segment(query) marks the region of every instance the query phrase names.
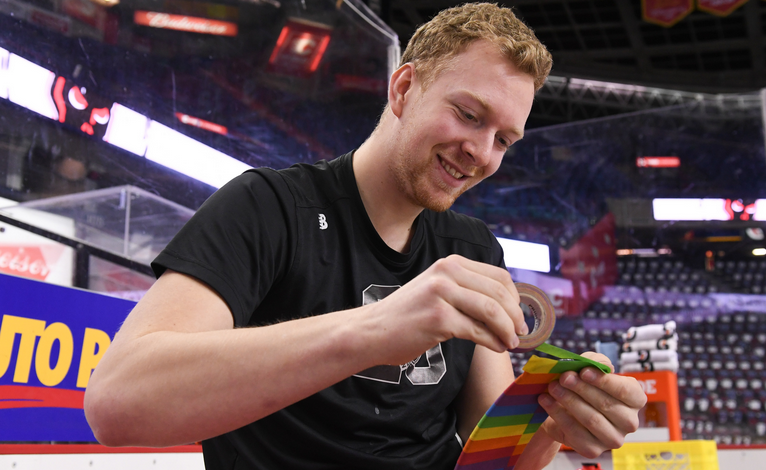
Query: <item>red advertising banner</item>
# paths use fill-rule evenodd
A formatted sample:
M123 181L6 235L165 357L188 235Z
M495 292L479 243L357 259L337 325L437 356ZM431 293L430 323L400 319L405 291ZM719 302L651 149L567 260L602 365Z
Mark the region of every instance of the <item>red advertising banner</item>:
M315 72L326 50L330 40L332 31L330 27L325 25L291 18L287 21L280 34L270 57L267 70L272 73L287 75L307 76Z
M727 16L748 1L746 0L697 0L697 9L703 11L722 17Z
M135 11L134 16L134 22L139 25L157 28L225 36L236 36L238 31L236 24L231 22L207 19L182 15L169 14L160 12L139 11Z
M208 131L217 133L223 135L227 135L228 131L227 127L195 117L182 113L176 112L175 115L178 120L184 124L203 129Z
M694 5L692 0L642 0L642 14L644 21L667 27L673 26L693 11Z
M116 44L117 36L119 29L119 20L117 16L114 12L110 13L104 5L98 4L90 0L62 0L61 7L62 11L67 15L95 28L103 34L103 40L109 44Z
M651 156L649 157L638 157L636 160L636 166L640 168L646 167L657 168L673 168L680 167L680 161L679 157L672 156L662 157L655 157Z
M30 278L42 281L45 280L50 272L50 269L40 248L36 246L16 246L2 245L0 248L0 273L3 273Z
M62 11L68 15L96 28L103 31L104 25L107 17L106 8L89 0L63 0L61 4Z
M565 310L567 315L578 315L589 305L603 294L604 287L615 283L618 275L617 264L615 232L615 219L613 213L608 213L569 249L560 248L559 253L561 265L560 271L563 277L572 281L573 286L572 297Z
M387 81L382 79L371 77L358 76L346 74L335 74L336 85L341 89L348 90L355 90L373 93L385 93L387 90Z

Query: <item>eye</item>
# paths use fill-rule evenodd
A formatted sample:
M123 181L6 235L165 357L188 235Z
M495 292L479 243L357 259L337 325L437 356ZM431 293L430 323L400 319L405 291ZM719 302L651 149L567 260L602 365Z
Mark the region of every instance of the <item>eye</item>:
M501 136L499 136L498 139L499 142L503 147L508 148L511 146L511 141Z
M460 112L466 120L471 121L473 122L477 120L476 116L470 112L462 108L458 108Z

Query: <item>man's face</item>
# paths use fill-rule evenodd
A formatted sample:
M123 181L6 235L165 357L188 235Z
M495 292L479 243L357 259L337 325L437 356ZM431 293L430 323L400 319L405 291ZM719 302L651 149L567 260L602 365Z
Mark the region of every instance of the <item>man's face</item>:
M400 190L416 205L436 211L447 210L461 194L497 170L508 147L523 137L524 125L531 109L534 95L533 77L522 73L502 55L494 44L478 40L451 60L451 65L436 78L424 92L416 78L408 92L400 119L402 130L396 143L397 154L390 167Z

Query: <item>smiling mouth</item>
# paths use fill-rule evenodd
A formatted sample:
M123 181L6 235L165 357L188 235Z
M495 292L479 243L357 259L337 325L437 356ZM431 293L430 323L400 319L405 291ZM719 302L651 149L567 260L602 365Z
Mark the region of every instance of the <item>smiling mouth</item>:
M447 162L440 158L440 162L443 168L452 176L457 179L462 179L465 175L459 172L450 166Z

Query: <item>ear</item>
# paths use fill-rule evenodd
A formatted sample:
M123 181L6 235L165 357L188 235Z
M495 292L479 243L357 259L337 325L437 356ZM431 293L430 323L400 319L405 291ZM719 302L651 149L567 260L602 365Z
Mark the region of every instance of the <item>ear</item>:
M393 73L389 82L388 96L388 100L391 111L398 117L401 117L405 102L407 92L411 90L414 85L414 68L413 64L408 62L404 64Z

